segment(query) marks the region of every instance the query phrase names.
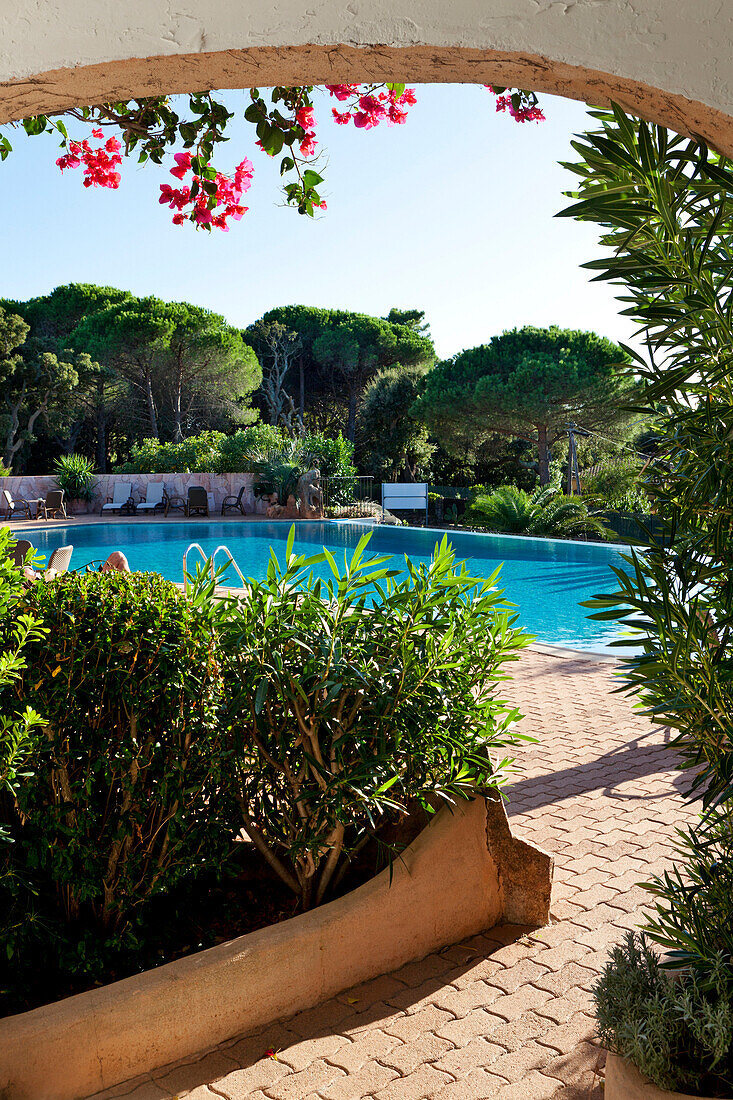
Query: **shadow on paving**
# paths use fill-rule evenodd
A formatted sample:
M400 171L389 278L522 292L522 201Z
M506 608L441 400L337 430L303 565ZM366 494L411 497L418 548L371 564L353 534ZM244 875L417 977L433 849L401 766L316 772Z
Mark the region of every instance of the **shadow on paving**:
M670 772L675 765L676 758L669 748L670 730L664 729L664 743L644 744L645 739L659 733L660 727L651 727L648 734L642 734L602 755L585 762L533 776L527 776L505 787L508 813L518 813L540 808L592 791L602 792L604 796L615 800L648 802L669 797L669 791L661 791L657 794L646 790L617 792L617 787L630 781L648 778L656 774ZM670 780L670 784L681 794L687 794L692 776L678 771ZM531 759L531 744L520 762L525 763ZM542 747L542 736L537 738L537 746Z

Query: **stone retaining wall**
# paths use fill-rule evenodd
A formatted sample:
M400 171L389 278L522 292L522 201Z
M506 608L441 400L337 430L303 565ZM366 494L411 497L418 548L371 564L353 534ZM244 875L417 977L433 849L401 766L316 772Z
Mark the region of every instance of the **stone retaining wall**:
M250 473L228 473L220 474L196 472L190 473L146 474L113 474L97 475L93 486L94 496L90 504L75 503L72 510L76 513L100 513L102 505L113 496L115 483L120 482L130 482L135 500L144 500L148 483L162 481L169 495L186 497L189 486L203 486L212 497L215 510L219 513L223 498L230 495L236 496L243 485L248 488L243 501L250 512L256 511L253 489L254 476ZM45 498L47 491L59 488L55 475L44 475L20 476L0 477L0 491L7 488L13 497L32 499ZM260 505L257 510L265 511L266 505Z

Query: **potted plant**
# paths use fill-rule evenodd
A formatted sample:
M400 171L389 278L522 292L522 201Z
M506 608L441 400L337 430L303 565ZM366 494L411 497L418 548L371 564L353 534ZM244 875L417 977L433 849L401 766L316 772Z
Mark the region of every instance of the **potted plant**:
M55 474L58 487L64 491L67 508L71 512L87 512L87 506L93 499L94 468L92 462L83 456L78 454L62 455L55 463Z
M634 647L622 663L622 676L650 717L675 732L670 742L689 781L688 793L702 804L699 820L679 834L678 856L672 867L645 884L657 900L642 940L632 937L614 951L595 991L600 1036L610 1052L607 1069L606 1100L670 1100L674 1096L733 1097L733 553L733 392L730 363L733 329L729 244L733 228L733 170L728 162L700 143L630 119L617 107L599 115L603 128L574 145L584 159L571 167L583 180L576 204L564 213L601 225L605 256L589 264L601 279L623 284L624 312L638 322L650 361L635 354L635 370L644 379L643 412L659 421L658 481L643 483L663 531L652 536L647 552L630 552L625 569L615 569L619 590L590 601L599 619L619 619L636 635L620 643Z

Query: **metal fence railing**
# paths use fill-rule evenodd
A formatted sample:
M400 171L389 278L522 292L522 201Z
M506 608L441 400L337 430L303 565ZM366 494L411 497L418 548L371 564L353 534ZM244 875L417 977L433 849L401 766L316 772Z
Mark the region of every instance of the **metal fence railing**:
M381 514L381 505L375 497L380 487L374 485L373 476L353 476L351 477L323 477L321 481L323 496L324 514L329 518L357 518L375 516Z

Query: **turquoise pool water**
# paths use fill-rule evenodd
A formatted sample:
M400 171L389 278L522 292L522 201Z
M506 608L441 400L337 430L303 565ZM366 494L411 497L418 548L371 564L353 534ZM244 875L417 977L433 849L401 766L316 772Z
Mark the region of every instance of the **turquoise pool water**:
M607 652L610 641L619 636L614 624L593 622L579 603L592 595L615 587L610 565L619 564L621 547L599 544L467 533L451 531L448 536L458 556L476 576L488 577L502 562L501 584L508 599L517 605L523 626L545 643L597 652ZM290 525L286 523L224 523L202 519L183 523L153 520L123 521L75 527L60 526L28 533L37 549L47 556L57 546L73 544L72 568L79 568L94 559L105 559L115 548L124 551L133 570L154 570L175 581L182 581L182 555L191 542L199 542L208 555L220 544L227 544L245 577L262 578L272 546L282 558ZM398 568L407 554L415 563L428 561L440 533L432 529L374 527L368 552L395 556L393 567ZM312 555L324 545L340 560L353 549L366 528L363 524L327 522L301 523L296 526L296 551ZM326 565L315 570L325 577L331 575ZM188 570L196 568L191 557Z

